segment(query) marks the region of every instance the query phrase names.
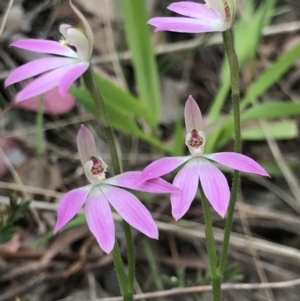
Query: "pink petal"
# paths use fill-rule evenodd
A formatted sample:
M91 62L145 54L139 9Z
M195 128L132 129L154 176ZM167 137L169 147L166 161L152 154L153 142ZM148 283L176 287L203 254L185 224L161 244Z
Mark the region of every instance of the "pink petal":
M64 74L63 78L62 78L59 86L59 90L60 94L64 97L66 96L68 90L72 84L76 80L88 69L89 65L89 63L83 63L85 62L81 63L80 63L75 66L70 70Z
M143 170L141 175L140 178L140 183L147 181L147 180L160 177L172 171L188 160L192 158L192 156L187 156L183 157L167 157L159 159L155 161L150 164Z
M213 32L222 31L226 30L226 26L224 24L220 24L208 23L204 21L196 19L181 17L157 17L149 20L147 23L156 27L155 32L162 31L168 31L188 33L194 33Z
M61 44L61 43L54 41L38 39L23 39L25 40L20 40L12 43L11 46L17 47L23 49L36 52L48 54L53 54L70 57L75 58L77 58L77 53L70 48Z
M57 87L48 91L43 94L44 98L43 108L43 112L49 114L57 115L66 113L73 109L75 105L75 99L72 95L68 93L64 99L59 92ZM35 96L25 100L18 103L15 103L14 107L26 110L34 111L38 111L40 100L40 96Z
M103 181L103 184L107 184L131 189L153 193L166 193L177 192L180 190L168 182L160 178L151 179L146 182L140 183L140 177L143 172L137 171L130 172L126 172L116 176L110 178Z
M221 217L225 216L229 202L230 197L230 193L228 183L225 177L221 171L211 163L207 160L202 158L197 158L199 166L199 173L201 185L205 195L212 206L215 210Z
M95 186L90 193L86 202L85 209L86 217L88 226L91 232L92 232L101 248L108 254L110 253L114 246L115 240L115 227L114 222L109 204L105 196L101 191L100 187Z
M134 195L127 191L120 188L108 186L104 184L101 185L101 189L109 202L121 216L125 221L138 230L151 238L158 239L158 230L156 225L149 211Z
M50 57L48 58L41 58L25 64L17 68L13 71L10 74L5 81L5 86L7 86L15 83L32 77L47 71L61 67L67 65L74 63L78 60L68 58L56 57Z
M73 64L69 65L58 68L43 75L33 81L17 94L16 99L17 103L28 98L42 94L58 86L61 80L66 73L74 67L74 64L72 65Z
M180 219L188 210L190 208L191 204L195 197L197 191L199 180L198 164L196 159L192 159L180 170L174 179L173 185L181 189L181 192L177 193L172 193L171 196L172 214L175 219L176 220Z
M54 230L54 234L56 233L72 219L78 212L83 205L92 187L91 185L88 186L72 190L64 195L62 199L60 200L57 213L58 213L57 221Z
M203 156L209 159L213 160L230 168L244 172L252 173L257 174L264 176L269 176L269 175L262 166L261 166L255 161L249 157L242 154L231 152L219 152L221 153L216 153L204 155Z
M97 154L96 150L96 146L94 137L90 130L85 126L81 125L77 138L77 145L80 158L82 165L84 165L87 161L91 160L91 157L96 155Z
M185 105L185 108L184 113L185 119L186 131L189 133L193 131L194 130L201 131L203 130L202 119L202 115L199 107L196 102L191 95L189 97Z
M214 10L209 8L203 4L192 2L186 1L183 1L179 2L175 2L168 6L168 9L184 16L191 17L197 19L204 20L207 22L213 22L213 20L220 21L220 17Z

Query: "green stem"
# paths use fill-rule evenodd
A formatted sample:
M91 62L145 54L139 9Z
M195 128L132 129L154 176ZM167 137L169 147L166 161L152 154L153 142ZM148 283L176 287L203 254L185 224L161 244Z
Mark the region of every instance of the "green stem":
M232 94L233 110L234 125L235 143L235 152L240 153L242 149L241 131L240 112L240 100L239 77L239 71L238 60L235 49L234 44L234 37L233 30L229 29L223 33L223 39L227 56L229 63ZM228 211L225 228L223 243L219 264L218 268L221 275L223 274L227 258L230 236L232 225L235 206L240 179L239 172L234 170L233 176L233 180L231 192L231 196Z
M38 155L40 155L44 153L45 147L43 140L43 119L44 103L43 94L39 99L39 103L36 120L36 151Z
M112 162L115 175L120 174L121 170L113 131L109 121L104 102L102 98L99 90L97 86L95 77L93 69L90 66L87 71L84 73L83 78L86 86L89 91L92 98L94 102L95 108L95 115L100 122L102 123L107 140L111 155ZM112 254L117 275L122 295L125 301L129 301L133 300L133 287L135 267L134 250L134 245L132 237L131 230L130 226L124 221L123 223L125 234L127 246L128 258L128 280L126 278L124 270L124 266L117 241L116 242Z
M221 299L221 275L217 267L217 257L216 248L213 231L212 222L212 218L210 209L210 205L201 187L200 188L202 202L204 210L205 223L206 243L209 262L209 265L212 282L213 290L213 300L216 301L220 301Z
M127 244L128 266L128 290L129 288L131 294L133 295L133 291L135 275L135 256L134 243L130 226L124 221L123 222L124 230Z
M119 247L117 240L116 241L114 247L112 251L112 255L115 268L119 284L121 293L125 301L126 300L131 301L132 299L132 294L130 299L128 288L126 276L124 272L124 267Z
M107 140L111 155L112 162L115 175L120 174L121 172L118 155L112 127L111 127L104 103L99 90L97 86L93 70L90 66L87 71L84 73L83 78L86 86L89 91L94 102L95 108L95 113L94 113L98 120L102 123Z

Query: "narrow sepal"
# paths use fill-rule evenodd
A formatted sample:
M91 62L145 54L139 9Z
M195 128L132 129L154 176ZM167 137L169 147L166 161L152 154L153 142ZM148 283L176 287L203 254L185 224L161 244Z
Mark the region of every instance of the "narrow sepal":
M225 216L228 207L230 196L230 192L227 180L221 171L210 162L203 158L197 158L199 167L199 171L200 181L203 191L206 197L214 209L221 217Z
M147 180L160 177L172 171L193 157L191 156L187 156L183 157L167 157L159 159L155 161L154 161L150 164L143 170L141 175L140 177L140 181L141 183L147 181Z
M221 153L216 153L204 155L203 156L209 159L213 160L230 168L233 169L244 172L258 174L264 176L269 176L268 174L263 167L251 158L242 154L231 152L219 152Z
M59 87L59 91L62 96L65 97L70 87L79 77L83 75L84 72L88 69L89 65L90 64L86 62L82 62L75 65L72 69L65 73L60 82Z
M84 187L72 190L65 194L60 201L58 206L57 217L57 221L54 230L54 234L56 233L72 219L78 212L83 205L92 187L91 185Z
M24 39L13 42L10 46L18 47L19 48L35 52L49 54L53 54L70 57L75 58L77 58L77 53L70 48L58 42L54 41L38 39Z
M42 94L58 86L59 86L60 82L64 75L76 65L76 63L74 64L70 64L56 69L48 72L42 75L36 79L34 80L18 93L16 97L16 102L19 102L26 99Z
M43 58L32 61L25 64L13 70L10 74L6 79L5 82L5 86L9 86L10 85L32 77L51 70L67 65L76 63L78 61L75 59L70 58L54 57L46 57L48 58Z
M151 179L141 183L140 179L142 172L138 171L132 171L130 172L126 172L116 176L110 178L103 181L103 184L107 184L136 190L141 191L153 193L168 193L181 191L178 188L166 181L160 178Z
M121 216L125 221L138 230L151 238L158 239L158 229L149 211L134 195L127 191L123 189L109 186L110 185L101 184L101 189L109 202Z
M199 181L199 175L197 163L197 159L193 159L187 163L178 173L175 177L173 183L174 186L178 187L181 191L177 193L172 193L171 196L172 214L175 219L176 220L180 219L188 210L190 208L191 204L195 197Z
M96 151L96 147L95 140L92 133L91 132L86 126L82 125L81 125L77 138L77 145L80 158L82 165L84 166L86 162L90 161L92 156L96 156L97 152Z
M85 209L86 216L88 227L95 237L98 243L102 250L108 254L110 253L114 246L115 240L115 227L110 206L106 198L99 187L95 186L92 190L86 202Z
M215 10L209 8L205 5L204 4L187 1L181 1L179 2L175 2L170 4L167 8L172 11L182 15L185 16L205 21L207 23L215 23L220 22L220 17L216 12Z
M194 130L198 131L202 131L203 129L202 119L202 115L199 107L196 102L191 95L186 102L184 112L186 131L189 133L193 131Z

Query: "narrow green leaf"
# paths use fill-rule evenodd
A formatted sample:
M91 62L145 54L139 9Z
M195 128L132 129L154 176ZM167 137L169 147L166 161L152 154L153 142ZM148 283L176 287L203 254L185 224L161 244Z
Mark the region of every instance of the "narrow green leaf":
M120 87L110 80L99 74L95 74L97 85L103 97L106 106L113 108L120 113L125 114L133 115L138 118L141 118L148 122L150 125L154 124L155 120L151 112L135 97L130 93ZM72 86L70 91L77 97L79 97L82 99L90 99L89 92L85 88L81 87Z
M242 113L241 119L243 120L260 119L275 118L287 116L292 115L300 114L300 103L284 102L269 102L271 103L255 104L254 106Z
M296 121L292 121L287 121L269 123L269 125L270 133L274 139L281 140L286 140L296 138L298 135L298 130ZM246 128L248 129L243 129L242 134L242 136L243 140L254 141L262 141L266 140L266 137L264 132L261 127L262 126L254 126L256 127Z
M278 165L273 161L269 161L265 162L260 162L260 163L267 172L273 177L278 177L282 176L282 172ZM289 168L295 172L298 172L300 169L300 162L296 160L294 161L287 158L286 162Z
M134 114L136 117L141 118L148 122L151 126L155 124L155 119L150 109L149 111L146 106L130 93L103 76L99 74L95 74L97 83L105 102L106 106L114 107L117 110L121 111L125 113Z
M156 123L158 123L160 118L160 94L159 79L155 57L151 41L150 29L147 24L148 18L144 0L120 0L124 19L126 35L134 66L135 74L139 97L144 105L153 113Z
M245 63L254 57L256 53L263 28L270 23L273 12L276 2L276 0L269 0L267 1L262 1L258 9L253 14L253 5L252 1L247 1L243 10L246 15L243 16L235 26L236 49L239 61L240 67L244 67ZM216 121L227 97L230 89L230 75L228 62L225 56L221 74L221 85L208 114L208 122L212 123Z
M177 155L184 155L185 144L184 143L184 129L182 121L182 119L178 118L175 126L174 141L174 153Z
M241 103L241 107L243 108L261 95L281 78L283 75L285 73L292 67L295 62L300 56L300 43L297 43L292 49L288 51L283 55L273 64L261 74L257 80L249 87L245 96Z
M129 117L114 106L110 106L106 106L107 113L109 117L111 123L114 128L119 130L124 133L136 136L156 147L169 153L174 153L171 149L158 139L149 135L145 134L137 124L135 120ZM74 86L71 90L71 93L74 94L78 101L83 104L87 108L85 109L89 110L93 115L95 111L94 104L92 100L89 95L88 91L83 87L79 88ZM104 99L105 103L108 101Z

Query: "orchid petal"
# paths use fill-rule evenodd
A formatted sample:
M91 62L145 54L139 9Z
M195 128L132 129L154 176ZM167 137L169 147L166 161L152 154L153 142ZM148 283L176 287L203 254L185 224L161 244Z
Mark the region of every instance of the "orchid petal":
M16 103L34 96L42 94L50 90L59 85L60 82L64 75L70 70L74 67L74 63L69 65L58 68L43 75L33 81L17 94L16 99Z
M89 24L84 16L74 5L71 0L69 2L69 3L71 7L75 13L80 19L82 22L85 28L86 35L89 42L90 47L89 56L91 57L93 46L93 42L94 38L93 37L93 33L91 28Z
M212 20L217 20L219 23L220 17L214 10L207 7L206 5L198 3L186 1L180 1L182 2L177 2L170 4L167 8L172 11L182 15L184 16L191 17L197 19L204 20L209 23L214 21Z
M73 58L77 58L77 53L70 48L58 42L54 41L38 39L23 39L25 40L20 40L12 43L10 46L12 46L23 49L35 52L49 54L53 54L70 57Z
M174 179L173 185L181 189L181 192L171 194L172 214L175 219L176 220L180 219L187 211L190 208L191 204L195 197L198 185L199 175L197 163L197 159L192 159L180 170Z
M96 156L96 146L94 137L90 130L85 126L81 125L77 138L77 145L80 158L81 162L83 166L89 161L91 160L91 157ZM92 166L92 161L91 163L91 168Z
M216 153L204 155L203 156L207 158L215 161L228 167L239 171L257 174L264 176L269 176L265 169L261 166L255 161L249 157L242 154L231 152L219 152L221 153Z
M138 171L133 171L131 172L126 172L116 176L110 178L103 181L103 184L118 186L131 189L153 193L168 193L181 191L179 189L166 181L160 178L151 179L145 182L141 183L139 182L142 172Z
M224 0L205 0L205 1L207 4L208 8L212 9L219 14L223 21L225 21L226 16L225 15L225 5L223 1Z
M88 186L72 190L65 194L59 202L57 214L58 214L57 221L54 230L54 234L56 233L72 219L78 212L83 205L92 187L91 185Z
M80 63L76 65L75 65L72 69L65 73L61 80L60 84L59 85L59 91L62 96L65 97L70 87L74 82L76 80L88 69L89 65L89 63Z
M168 30L167 31L179 32L190 33L198 33L209 32L222 31L226 30L224 23L208 23L204 21L196 19L181 17L157 17L149 20L147 23L156 27L155 32Z
M68 44L75 47L77 51L77 55L79 60L85 61L89 61L90 57L89 43L87 38L82 32L72 27L66 30L67 34L64 36Z
M210 162L207 159L197 158L199 166L199 173L201 185L204 193L206 197L214 209L221 217L225 216L229 202L230 197L230 193L228 183L225 177L221 171Z
M101 184L101 189L104 194L109 202L121 216L125 221L138 230L148 236L152 238L158 239L158 230L156 225L149 211L134 195L127 191L120 188L114 187L108 186L110 185Z
M114 247L115 239L115 227L110 206L107 200L100 187L95 186L92 190L87 199L85 207L85 210L88 227L95 237L102 250L108 254L109 254Z
M76 59L57 57L48 57L46 58L41 58L25 64L17 68L9 75L5 81L5 86L7 86L15 83L32 77L44 72L61 67L67 65L76 63L77 61Z
M189 133L193 131L194 130L198 131L202 131L203 129L202 119L202 115L199 107L196 102L191 95L190 95L185 105L184 114L185 119L186 131Z
M167 157L159 159L155 161L150 164L143 170L140 178L140 182L144 182L150 179L157 178L166 174L172 171L193 157L191 156L186 156L182 157Z

